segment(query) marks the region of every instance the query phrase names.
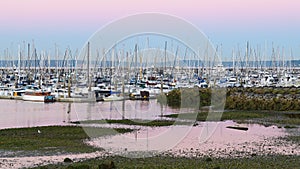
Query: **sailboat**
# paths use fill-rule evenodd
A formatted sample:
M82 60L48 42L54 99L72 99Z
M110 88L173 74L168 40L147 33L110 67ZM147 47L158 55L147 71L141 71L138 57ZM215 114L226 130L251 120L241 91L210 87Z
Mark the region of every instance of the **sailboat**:
M117 101L124 100L124 97L117 94L112 94L108 96L103 98L104 101Z
M114 58L114 48L112 51L112 62L111 60L112 64L110 70L110 86L109 84L110 91L110 95L102 98L104 99L102 100L107 101L115 101L124 100L124 98L121 94L120 96L120 92L116 91L116 86L115 88L112 84L113 78L113 73L112 73L115 67Z
M51 92L47 91L42 91L44 90L37 89L37 87L32 87L32 89L26 89L24 94L22 98L25 101L43 102L54 102L56 101L55 96L51 95Z

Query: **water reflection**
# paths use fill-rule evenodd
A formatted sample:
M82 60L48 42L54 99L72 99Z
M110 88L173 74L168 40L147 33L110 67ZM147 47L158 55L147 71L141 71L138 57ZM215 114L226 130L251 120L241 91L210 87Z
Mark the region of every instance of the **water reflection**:
M258 155L267 153L272 154L296 154L300 155L300 150L298 146L285 143L279 144L280 140L273 139L286 135L285 131L275 126L266 127L258 124L241 124L250 129L246 131L237 130L226 128L227 126L240 125L232 121L226 121L224 122L202 122L197 126L190 128L187 126L153 127L142 127L140 130L129 133L102 138L98 138L88 141L87 143L93 146L102 147L109 151L119 155L123 155L133 157L140 157L138 152L143 152L143 156L153 155L153 153L169 153L173 155L193 157L198 156L202 156L229 157L250 156L254 154ZM216 130L209 137L203 138L205 133L210 133L210 129L213 123L218 123ZM177 139L181 132L186 132L187 127L190 130L181 140ZM110 126L114 128L118 126ZM174 142L175 139L178 142Z
M29 127L51 125L64 125L72 121L92 120L101 119L137 119L135 118L144 119L155 119L160 117L160 115L165 114L177 113L180 111L178 109L174 109L158 104L156 100L144 101L134 101L128 100L124 101L110 102L84 103L65 103L59 102L47 104L43 103L33 102L27 102L20 100L0 100L1 111L0 112L0 129L7 128L25 127Z

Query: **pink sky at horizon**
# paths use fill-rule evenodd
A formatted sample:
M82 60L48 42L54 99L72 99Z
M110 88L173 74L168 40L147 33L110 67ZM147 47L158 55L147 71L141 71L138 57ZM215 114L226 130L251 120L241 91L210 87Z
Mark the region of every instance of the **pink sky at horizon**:
M244 24L274 24L277 22L295 24L293 21L297 20L300 13L298 9L300 6L300 1L294 0L254 0L250 1L230 0L187 0L183 1L179 0L154 0L150 1L132 0L123 1L117 0L104 1L100 0L73 1L69 0L28 0L24 1L18 0L4 0L0 2L1 9L0 12L0 22L8 26L17 26L21 25L25 27L30 27L41 26L38 24L43 24L46 26L58 26L56 25L68 26L71 24L92 24L96 22L101 22L102 24L130 15L145 12L157 12L165 13L181 17L195 23L222 24Z
M260 43L267 41L270 43L274 41L284 43L279 45L289 45L300 48L300 35L297 30L300 30L300 1L296 0L183 0L154 0L150 1L142 0L82 0L2 0L0 3L0 36L3 38L0 41L0 48L7 47L10 42L35 39L50 43L57 42L66 45L80 46L91 35L102 27L114 21L127 16L140 13L149 12L169 14L184 19L197 27L209 36L216 43L222 43L230 49L238 43L243 43L248 40Z

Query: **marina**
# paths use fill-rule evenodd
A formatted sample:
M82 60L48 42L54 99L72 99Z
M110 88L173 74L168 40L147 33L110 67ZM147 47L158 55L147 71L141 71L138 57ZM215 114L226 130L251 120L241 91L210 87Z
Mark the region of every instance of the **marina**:
M85 1L37 0L24 1L16 0L0 0L0 22L0 136L0 169L120 169L170 169L223 169L227 168L250 169L272 168L277 169L300 167L300 5L300 1L291 0L261 1L212 0L158 1L103 1L89 0Z
M284 58L284 51L276 50L272 47L271 51L267 52L271 56L256 56L255 53L258 49L254 48L247 42L245 51L240 51L232 54L232 61L222 61L222 54L218 46L215 48L206 39L201 41L207 45L199 46L199 52L174 38L168 37L164 37L154 34L132 36L119 42L108 49L98 46L99 43L96 38L91 38L84 46L80 52L73 53L70 48L66 49L63 54L58 52L60 50L55 46L55 53L51 55L44 52L37 51L33 44L29 43L18 50L18 58L14 57L8 60L0 60L0 98L18 99L23 98L26 91L31 90L37 91L50 92L48 101L69 102L88 102L126 100L130 99L135 100L147 100L155 98L162 94L166 94L174 89L191 88L252 88L262 87L285 88L296 88L300 87L300 61L292 58L292 51L289 57ZM157 39L164 42L160 47L154 47ZM2 58L7 58L10 54L6 49L6 56ZM61 61L57 58L63 58Z
M232 68L227 68L219 66L218 69L201 69L202 73L194 73L200 71L200 68L193 68L181 69L182 73L164 74L158 73L160 69L143 68L143 73L139 77L134 76L117 80L113 85L110 81L118 77L102 76L98 76L98 71L93 71L91 84L87 85L81 74L75 75L72 69L68 70L69 74L64 74L59 77L53 68L49 71L53 73L46 72L44 77L43 75L37 76L35 80L31 80L25 77L20 80L20 75L17 73L12 73L9 68L1 70L0 95L0 99L22 99L26 91L30 90L50 92L50 95L54 97L56 101L69 102L93 102L106 100L139 99L143 98L145 99L154 98L158 95L169 92L174 89L189 88L211 88L216 87L227 88L238 87L249 88L266 87L283 88L300 87L300 69L295 67L291 73L284 69L279 72L274 72L271 70L260 70L248 68L247 72L239 69L239 73L232 71ZM204 73L213 71L222 72L222 74L212 74ZM121 70L111 70L117 74ZM167 72L172 72L168 68ZM30 70L27 74L31 74ZM143 95L141 98L141 91Z
M81 52L73 55L69 47L61 57L58 51L52 56L42 52L38 54L37 50L28 43L28 48L20 49L17 60L0 60L0 107L3 107L1 113L0 128L3 133L13 131L28 131L29 142L34 141L35 136L51 137L58 129L80 139L66 145L64 150L59 149L60 146L42 147L36 151L42 154L46 148L46 156L38 156L38 160L30 158L34 155L31 151L18 152L13 150L0 152L0 160L9 161L10 165L25 167L55 163L62 158L61 154L73 154L69 157L84 159L120 156L130 158L143 158L159 156L178 158L246 158L269 155L276 156L299 156L300 152L298 142L291 142L290 138L297 137L299 132L298 115L299 110L300 60L284 60L279 56L258 60L248 51L252 51L248 42L244 57L240 55L234 55L234 60L227 62L222 60L219 56L220 52L212 47L202 47L198 52L171 38L165 38L163 47L151 48L151 38L155 39L157 35L140 35L119 42L107 50L101 48L92 40L87 42ZM73 144L80 144L79 147L86 146L84 150L73 148ZM53 138L53 145L66 138L57 139ZM22 133L13 136L18 140L23 137ZM124 47L127 41L135 41L129 43L131 47ZM21 156L22 160L17 160L14 156ZM143 42L137 44L136 38ZM67 133L73 130L78 132L74 133ZM94 130L106 131L99 133ZM57 60L63 56L64 60Z

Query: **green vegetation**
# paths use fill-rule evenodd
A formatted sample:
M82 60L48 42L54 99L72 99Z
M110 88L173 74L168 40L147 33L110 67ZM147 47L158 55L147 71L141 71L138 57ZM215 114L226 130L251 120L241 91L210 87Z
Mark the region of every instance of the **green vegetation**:
M181 119L194 120L196 116L196 121L217 121L232 120L240 123L244 122L248 122L261 124L267 126L272 125L276 125L279 127L283 127L287 129L296 128L300 125L300 119L299 117L300 113L279 112L261 111L227 111L223 112L211 112L210 116L212 117L208 119L208 112L190 113L183 113L179 115L180 114L174 114L166 115L163 117L174 118L179 118ZM221 119L218 118L221 116Z
M198 106L199 108L205 106L209 106L211 102L211 89L174 89L166 95L167 96L162 95L157 98L158 102L159 102L163 104L167 104L172 107L183 107Z
M276 126L287 128L285 129L295 128L299 127L300 123L300 119L298 115L300 115L300 112L295 113L285 112L271 112L269 117L267 118L262 118L255 121L254 122L266 125L278 125Z
M297 134L292 134L282 138L283 139L288 141L292 141L291 142L298 145L299 147L300 145L300 137L299 133Z
M208 157L200 158L194 158L172 157L160 156L148 158L132 158L130 159L122 157L117 156L115 157L109 157L102 159L92 159L76 163L64 163L53 165L49 165L41 167L38 167L38 169L69 169L82 168L93 169L116 168L129 169L133 168L142 169L157 169L166 168L178 169L191 168L196 169L207 168L209 169L230 168L249 169L247 168L255 169L259 169L263 168L267 169L284 168L298 168L300 165L300 156L256 156L249 158L226 159L220 158L212 158Z
M276 98L268 98L270 99L262 98L248 98L244 95L240 96L228 96L226 99L225 109L232 110L264 110L283 111L299 111L300 109L300 100L296 99Z
M133 131L129 129L111 129L101 128L85 127L85 128L73 126L50 126L46 127L21 128L13 129L8 129L0 130L0 150L16 152L22 155L30 154L33 155L40 155L38 154L47 155L66 153L75 153L92 152L101 149L86 145L83 141L90 138L86 133L93 133L92 137L93 136L99 136L97 137L127 132Z
M174 124L175 122L175 120L149 120L131 119L119 119L121 120L115 119L108 119L104 120L94 120L82 121L78 122L78 121L71 123L82 124L118 124L132 125L147 126L153 126L157 127L162 126L169 126ZM176 124L180 125L189 124L188 122L176 122Z
M262 110L285 111L296 111L300 110L300 89L296 88L272 88L266 87L264 88L235 88L219 89L217 88L213 90L208 88L206 89L177 89L170 92L165 96L158 97L158 102L168 105L172 107L186 107L201 108L204 106L210 106L212 102L212 99L221 99L226 97L226 102L225 99L218 101L218 100L213 103L222 103L222 101L225 101L225 110L247 110L245 111L254 110ZM226 95L222 95L222 91L226 91ZM214 98L212 98L212 91L213 93Z
M247 111L240 112L236 111L232 112L228 112L224 111L226 112L211 112L212 119L216 119L217 121L222 120L220 121L229 120L236 120L240 121L245 120L258 119L268 117L270 117L272 114L268 112L245 112ZM207 119L208 113L209 112L201 112L197 113L185 113L178 115L180 114L174 114L166 115L163 117L175 118L179 117L178 116L183 119L189 119L193 120L193 117L197 116L196 120L199 121L210 121L210 119ZM220 115L221 117L221 119L217 119ZM215 115L216 118L214 118Z
M158 119L151 121L152 120L130 119L113 119L99 120L77 121L71 123L80 124L121 124L128 125L147 126L154 127L175 125L175 121L177 125L191 125L191 122L183 120L204 121L219 121L232 120L241 123L245 122L249 123L256 123L261 124L266 126L275 125L284 128L289 129L298 127L300 123L300 119L299 117L300 113L281 112L259 111L225 111L223 112L209 112L187 113L175 114L163 115L163 117L172 118L177 118L184 121L166 120L165 119L159 120Z

